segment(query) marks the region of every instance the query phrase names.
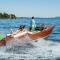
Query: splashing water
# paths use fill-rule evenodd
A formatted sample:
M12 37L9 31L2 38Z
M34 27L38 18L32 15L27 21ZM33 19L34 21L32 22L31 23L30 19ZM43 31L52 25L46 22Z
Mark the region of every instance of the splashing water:
M44 39L43 38L31 41L31 39L27 36L29 35L25 36L23 37L25 38L18 39L14 38L10 43L5 46L0 48L0 58L10 59L8 58L13 59L13 58L16 59L24 59L22 58L27 59L44 59L42 60L47 59L51 59L51 60L55 59L60 58L60 43L49 41L51 40L48 41Z

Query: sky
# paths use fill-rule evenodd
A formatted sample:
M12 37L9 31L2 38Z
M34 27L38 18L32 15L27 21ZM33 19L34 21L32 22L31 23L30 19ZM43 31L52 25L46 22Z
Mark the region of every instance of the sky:
M60 0L0 0L0 12L4 12L16 14L16 16L21 17L29 17L33 16L38 17L51 17L60 16Z

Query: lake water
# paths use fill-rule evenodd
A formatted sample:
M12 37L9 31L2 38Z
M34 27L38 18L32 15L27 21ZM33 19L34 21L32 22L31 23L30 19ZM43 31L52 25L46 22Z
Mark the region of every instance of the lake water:
M54 25L55 27L53 30L53 31L49 37L45 39L40 39L40 41L36 42L30 42L32 43L36 46L38 47L35 47L31 48L33 47L26 45L28 46L21 47L17 46L19 47L14 46L14 50L12 47L11 49L9 48L10 49L6 48L6 45L5 47L1 47L0 50L3 52L1 53L0 54L0 58L2 54L3 58L8 59L6 60L10 59L10 57L13 56L12 58L14 57L15 58L14 56L17 56L16 55L17 53L19 57L18 58L20 57L20 58L24 57L23 58L28 60L29 59L34 59L32 58L37 59L43 59L41 60L48 59L46 60L50 59L54 60L53 59L55 60L60 58L60 53L59 55L60 51L59 52L60 48L60 20L58 19L35 19L36 23L36 25L45 24L46 26L50 25ZM5 34L11 33L11 28L14 32L15 31L19 28L20 25L25 25L25 28L28 29L31 25L30 26L31 22L31 19L19 19L13 20L7 19L9 20L6 19L2 20L1 18L0 20L0 33L4 35L5 36L7 35ZM24 54L21 56L20 55L20 54ZM15 55L12 54L14 53ZM10 55L11 53L11 56Z

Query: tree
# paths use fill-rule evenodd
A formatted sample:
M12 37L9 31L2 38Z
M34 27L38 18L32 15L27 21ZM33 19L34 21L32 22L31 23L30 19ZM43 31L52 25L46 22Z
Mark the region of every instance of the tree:
M14 14L10 14L10 18L13 19L15 18L16 20L16 16Z
M10 14L3 12L5 13L0 13L0 18L7 19L11 18L12 19L16 19L16 16L14 14Z
M3 15L1 14L3 13L0 13L0 17L1 19Z

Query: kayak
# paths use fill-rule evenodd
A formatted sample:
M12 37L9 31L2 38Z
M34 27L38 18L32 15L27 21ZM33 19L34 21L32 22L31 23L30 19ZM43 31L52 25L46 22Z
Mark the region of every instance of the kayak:
M46 38L47 37L51 34L54 27L54 26L49 25L48 27L39 32L30 34L31 33L26 32L28 33L24 32L26 33L22 32L24 34L22 34L18 37L7 36L2 40L0 42L0 46L3 46L10 42L12 40L14 40L14 38L18 38L18 40L22 40L23 42L22 38L23 40L27 34L28 36L31 40L31 41L34 40L42 38Z

